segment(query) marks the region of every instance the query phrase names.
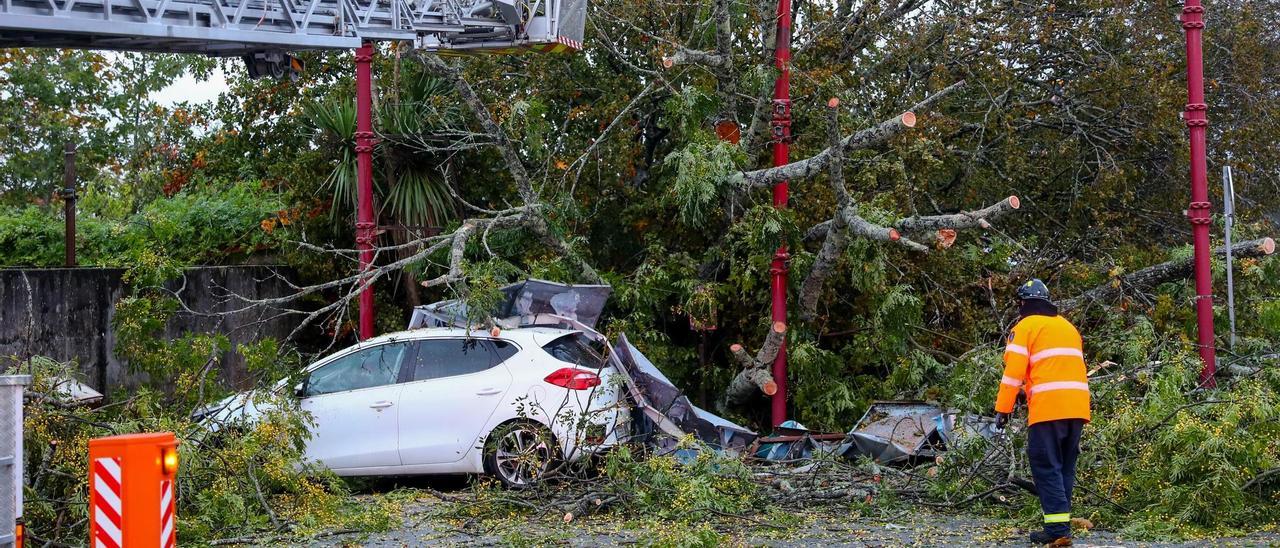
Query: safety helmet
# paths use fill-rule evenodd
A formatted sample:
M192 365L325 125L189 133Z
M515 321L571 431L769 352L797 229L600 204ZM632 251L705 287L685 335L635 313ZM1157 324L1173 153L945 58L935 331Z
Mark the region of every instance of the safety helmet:
M1033 279L1026 282L1019 287L1017 291L1017 297L1021 300L1041 300L1052 304L1047 286L1039 279Z

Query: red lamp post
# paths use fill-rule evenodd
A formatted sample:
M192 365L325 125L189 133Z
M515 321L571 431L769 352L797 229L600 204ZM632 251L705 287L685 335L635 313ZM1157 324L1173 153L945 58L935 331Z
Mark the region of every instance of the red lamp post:
M777 11L777 29L775 59L779 74L775 84L772 105L772 154L774 167L789 164L789 144L791 136L790 71L791 50L791 0L779 0ZM785 244L776 250L770 269L771 277L772 321L787 323L787 287L789 254ZM772 376L778 388L771 400L771 422L775 427L785 421L787 414L787 351L784 339L772 366ZM778 208L787 208L789 193L789 181L782 181L773 187L773 205Z
M1198 345L1203 364L1200 376L1201 386L1215 387L1214 375L1216 366L1212 294L1212 275L1210 267L1210 227L1211 220L1206 171L1206 150L1207 106L1204 99L1201 36L1204 26L1203 17L1204 9L1198 0L1186 0L1182 12L1181 21L1186 33L1187 78L1188 100L1184 116L1190 135L1190 150L1191 200L1187 213L1193 229L1195 283L1197 292L1196 303L1198 326Z
M372 152L376 142L372 129L372 84L371 63L374 52L373 43L365 42L355 53L356 70L357 130L354 135L356 144L357 164L357 201L356 244L359 251L359 266L362 273L369 269L373 261L373 243L376 225L373 204L373 187ZM374 336L374 298L372 283L368 282L359 295L359 340L366 340Z

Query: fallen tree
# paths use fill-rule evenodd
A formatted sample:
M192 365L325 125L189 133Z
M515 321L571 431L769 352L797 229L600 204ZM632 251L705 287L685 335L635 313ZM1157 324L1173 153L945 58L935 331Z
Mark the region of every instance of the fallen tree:
M1093 303L1106 304L1111 303L1122 297L1147 291L1165 282L1186 279L1192 276L1194 267L1194 257L1186 257L1154 265L1114 278L1075 297L1062 301L1058 306L1063 310L1069 310ZM1266 237L1234 244L1231 248L1233 256L1239 258L1255 258L1273 255L1277 246L1272 238ZM1214 250L1214 255L1225 256L1227 247L1221 246Z

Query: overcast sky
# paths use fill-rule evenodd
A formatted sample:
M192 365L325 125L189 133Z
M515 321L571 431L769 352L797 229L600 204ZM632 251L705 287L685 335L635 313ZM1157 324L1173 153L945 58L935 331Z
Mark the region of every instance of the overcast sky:
M167 107L171 107L181 102L202 103L214 100L223 92L229 90L225 74L220 67L214 70L208 79L200 80L189 74L183 76L176 80L169 86L154 93L152 99Z

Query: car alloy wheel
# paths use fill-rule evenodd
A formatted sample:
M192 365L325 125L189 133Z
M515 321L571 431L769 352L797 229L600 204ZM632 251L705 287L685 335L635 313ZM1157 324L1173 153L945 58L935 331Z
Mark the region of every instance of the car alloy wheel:
M550 435L544 428L536 425L518 423L494 433L496 437L492 443L487 460L491 473L497 476L505 484L512 487L527 487L537 482L550 466L554 453Z

